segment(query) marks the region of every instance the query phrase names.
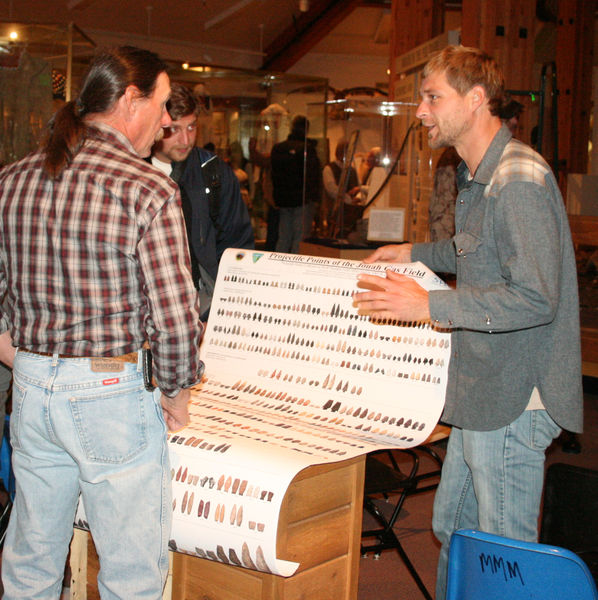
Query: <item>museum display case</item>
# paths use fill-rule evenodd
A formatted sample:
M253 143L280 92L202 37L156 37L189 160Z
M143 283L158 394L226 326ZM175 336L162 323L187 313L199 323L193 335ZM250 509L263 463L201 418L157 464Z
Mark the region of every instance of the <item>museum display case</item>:
M171 63L171 80L190 85L201 102L198 130L197 145L204 146L208 143L214 144L214 151L225 160L243 177L241 170L247 175L246 193L257 241L266 238L266 225L267 207L270 203L272 191L269 168L269 156L273 145L286 139L294 116L307 114L308 105L319 104L319 112L323 113L328 93L328 80L323 78L270 72L233 69L206 65L196 66ZM321 122L324 117L321 113L317 118ZM317 113L315 109L309 111Z
M75 82L87 66L95 48L94 42L74 24L43 24L12 22L0 22L0 165L18 160L36 148L45 126L57 106L53 92L56 78L60 80L61 90L60 101L69 100L76 86Z
M334 160L338 143L345 149L340 153L342 166L334 193L324 191L320 205L315 212L312 229L306 237L308 243L346 248L370 248L386 242L419 241L427 234L427 202L432 184L432 159L423 140L419 121L415 116L417 105L413 103L384 101L379 99L363 98L311 103L308 112L310 123L309 137L316 146L322 166Z

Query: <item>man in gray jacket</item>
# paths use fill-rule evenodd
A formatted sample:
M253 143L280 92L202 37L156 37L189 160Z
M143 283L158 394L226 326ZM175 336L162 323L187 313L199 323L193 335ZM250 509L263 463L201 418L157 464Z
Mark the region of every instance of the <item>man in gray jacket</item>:
M361 274L360 286L370 290L354 295L361 312L404 320L431 320L436 326L452 330L452 350L443 420L453 426L434 507L433 530L442 544L437 577L437 600L445 599L449 537L455 529L467 527L527 541L536 541L538 516L543 483L545 450L561 430L582 431L582 400L578 297L575 260L567 217L556 180L544 159L529 147L514 139L498 115L504 95L503 75L493 59L477 49L449 46L433 57L424 69L421 91L422 101L416 113L427 130L431 148L454 146L463 160L457 171L459 193L456 202L454 238L433 243L381 247L367 261L422 262L437 271L456 273L457 289L427 292L412 280L388 271L385 278Z

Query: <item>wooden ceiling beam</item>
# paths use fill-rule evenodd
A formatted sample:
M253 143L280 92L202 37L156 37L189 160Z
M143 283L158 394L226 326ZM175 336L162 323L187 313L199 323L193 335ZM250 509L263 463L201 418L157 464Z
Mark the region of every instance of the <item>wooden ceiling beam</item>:
M357 7L361 5L364 0L311 0L309 11L300 14L294 19L294 23L279 35L265 50L266 55L261 69L265 69L284 72L290 68L308 52Z

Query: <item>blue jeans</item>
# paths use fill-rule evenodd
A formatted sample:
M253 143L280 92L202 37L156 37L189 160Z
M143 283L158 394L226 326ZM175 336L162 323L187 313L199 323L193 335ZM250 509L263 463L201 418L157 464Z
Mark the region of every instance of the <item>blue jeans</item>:
M293 253L298 253L300 241L310 233L312 224L313 214L313 204L306 204L305 206L291 207L281 207L279 210L279 229L276 247L276 252Z
M472 528L525 541L537 541L539 510L544 478L545 451L555 437L559 435L560 429L545 410L528 410L509 425L494 431L472 431L453 428L449 440L440 483L434 500L433 531L442 545L439 558L436 589L436 600L445 600L449 543L452 532L461 528Z
M117 371L94 372L90 358L60 359L18 351L13 368L13 408L11 426L16 493L2 559L2 576L5 600L59 599L76 507L81 492L88 521L100 559L99 588L102 599L160 599L168 571L168 541L172 515L169 465L165 426L160 405L160 391L148 392L144 389L140 364L118 363Z

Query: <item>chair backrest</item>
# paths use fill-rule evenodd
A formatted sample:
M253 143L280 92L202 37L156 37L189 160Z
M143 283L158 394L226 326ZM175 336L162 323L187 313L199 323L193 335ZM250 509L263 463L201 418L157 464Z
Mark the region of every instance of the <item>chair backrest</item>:
M577 555L566 549L542 544L518 541L474 530L463 529L453 533L450 544L448 574L447 600L598 600L596 586L586 565Z

